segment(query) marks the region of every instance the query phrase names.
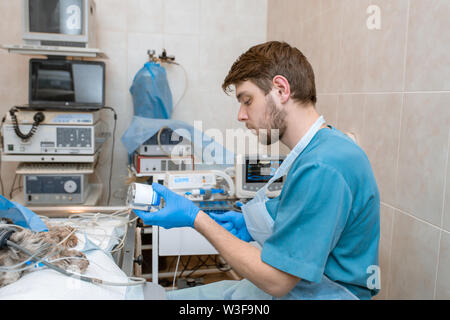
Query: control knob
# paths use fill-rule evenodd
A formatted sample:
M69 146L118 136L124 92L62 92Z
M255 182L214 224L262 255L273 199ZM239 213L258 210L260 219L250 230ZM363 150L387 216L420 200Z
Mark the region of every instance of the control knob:
M76 191L77 187L77 186L76 182L72 180L69 180L64 183L64 190L68 193L74 193Z

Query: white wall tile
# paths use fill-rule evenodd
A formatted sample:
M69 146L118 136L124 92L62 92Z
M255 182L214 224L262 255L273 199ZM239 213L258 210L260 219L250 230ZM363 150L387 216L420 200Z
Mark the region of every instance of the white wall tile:
M114 0L109 0L107 1L95 1L96 7L96 23L97 31L101 30L116 31L127 31L127 5L128 1Z
M198 34L200 26L199 19L199 11L188 13L181 11L177 11L165 10L164 25L164 33L169 34Z

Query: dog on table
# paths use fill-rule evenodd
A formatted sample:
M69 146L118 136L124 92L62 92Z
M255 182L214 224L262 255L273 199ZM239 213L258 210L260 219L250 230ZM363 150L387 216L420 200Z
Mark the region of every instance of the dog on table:
M84 253L70 248L77 247L78 241L74 228L67 226L53 226L47 222L48 232L40 232L36 233L28 229L19 229L11 235L9 240L25 248L29 251L34 253L38 252L38 255L31 262L39 260L43 257L47 257L46 261L56 260L51 263L65 270L72 271L78 273L83 273L87 270L89 263ZM29 259L28 255L14 248L7 247L0 250L0 267L10 267L15 266ZM32 272L33 268L23 270L13 270L6 272L0 270L0 288L16 281L28 272ZM4 219L0 219L0 226L7 226L11 222ZM17 269L24 268L28 264L22 264Z

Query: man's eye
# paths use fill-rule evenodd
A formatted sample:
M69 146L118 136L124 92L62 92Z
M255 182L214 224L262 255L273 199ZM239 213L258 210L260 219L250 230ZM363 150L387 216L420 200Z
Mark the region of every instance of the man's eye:
M246 100L248 101L244 101L244 105L249 106L251 104L251 100Z

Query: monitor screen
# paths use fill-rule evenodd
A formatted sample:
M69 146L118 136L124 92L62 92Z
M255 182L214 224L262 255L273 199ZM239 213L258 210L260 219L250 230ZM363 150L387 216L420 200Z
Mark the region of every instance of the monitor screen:
M64 34L77 34L79 35L83 33L83 4L82 0L28 0L28 14L29 32Z
M267 183L274 175L276 171L282 162L284 160L246 160L246 183ZM282 182L283 178L281 177L274 182Z
M30 104L57 103L72 104L95 105L104 105L104 62L85 61L57 60L30 59Z

